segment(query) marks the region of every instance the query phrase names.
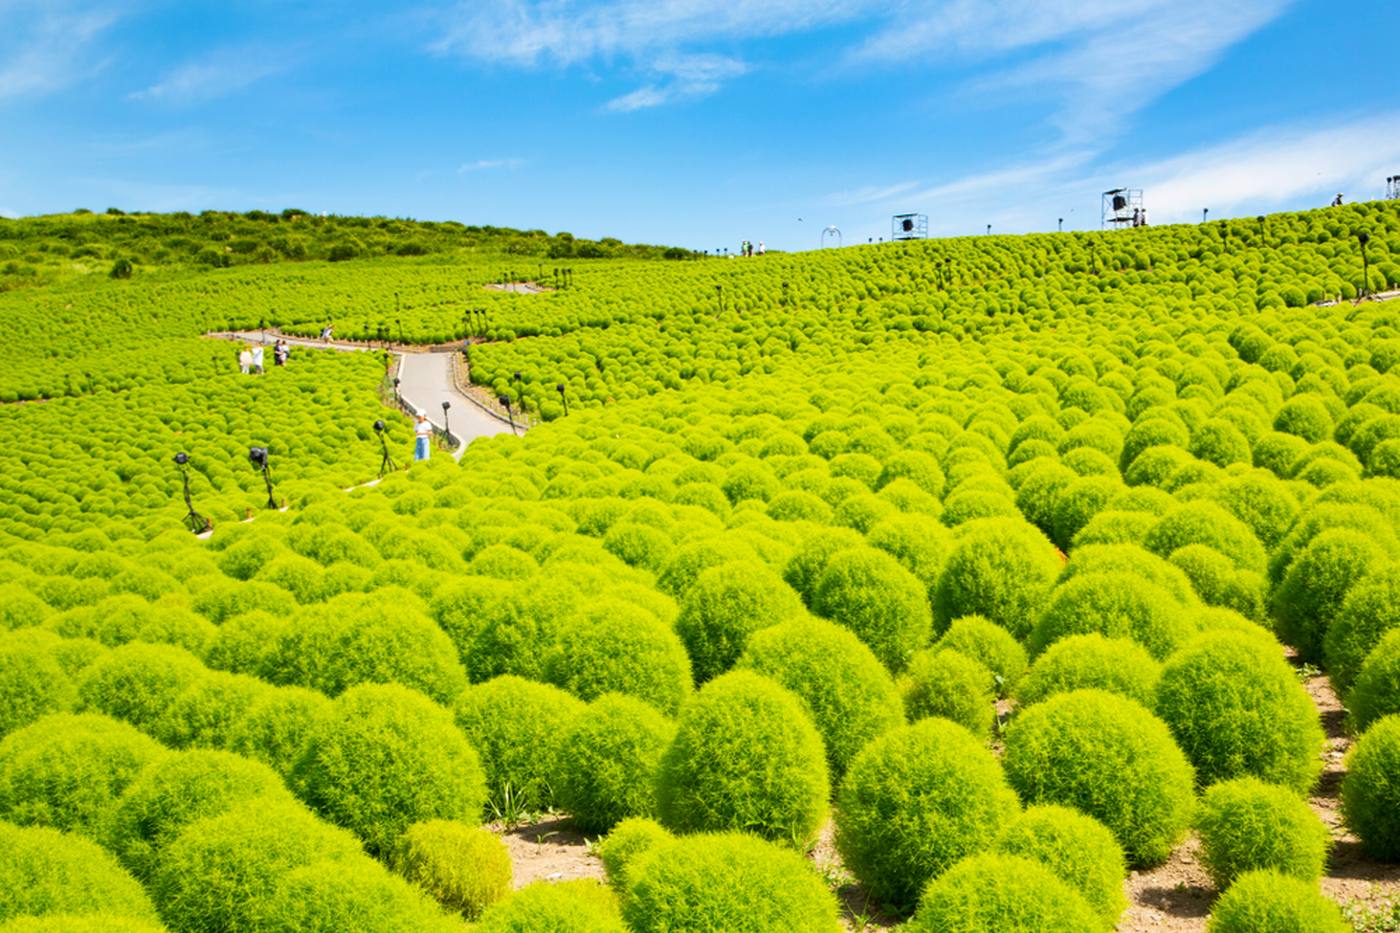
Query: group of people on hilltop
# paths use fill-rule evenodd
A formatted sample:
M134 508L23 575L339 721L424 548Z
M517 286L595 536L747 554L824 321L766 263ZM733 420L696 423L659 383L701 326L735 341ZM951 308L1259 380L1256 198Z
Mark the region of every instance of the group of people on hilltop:
M238 360L240 371L243 375L254 374L262 375L265 371L265 348L262 344L250 345L245 344L241 348L238 355ZM290 346L285 340L278 338L273 345L274 364L279 367L287 366L290 350Z
M1148 226L1147 213L1145 208L1134 208L1131 226L1136 227L1143 227Z
M744 239L741 243L741 256L750 257L757 255L763 255L766 251L764 242L760 241L757 245L756 250L754 244L750 241Z

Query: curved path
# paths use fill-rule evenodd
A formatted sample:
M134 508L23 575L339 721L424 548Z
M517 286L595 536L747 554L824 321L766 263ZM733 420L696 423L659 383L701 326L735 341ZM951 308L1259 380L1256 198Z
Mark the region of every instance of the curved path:
M427 414L429 421L440 429L450 428L450 435L460 441L451 456L459 460L473 439L512 431L511 426L483 409L477 401L462 393L457 387L452 375L452 358L455 350L412 352L392 350L398 361L399 397L410 406ZM373 349L363 344L311 339L256 332L224 332L207 335L216 338L264 344L267 348L267 367L271 368L271 345L278 338L297 348L354 352L365 352ZM452 405L444 418L443 401Z

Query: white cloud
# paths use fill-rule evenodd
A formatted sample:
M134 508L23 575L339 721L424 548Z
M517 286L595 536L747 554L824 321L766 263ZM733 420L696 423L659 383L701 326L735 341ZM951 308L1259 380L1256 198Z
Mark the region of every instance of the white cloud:
M833 193L822 199L825 204L841 207L886 203L919 187L921 183L914 181L907 181L884 186L865 186L851 190Z
M264 79L286 71L291 65L291 56L288 52L262 49L229 48L213 52L201 60L186 62L167 72L159 81L144 89L130 93L128 99L182 105L205 101L235 93Z
M725 81L741 76L749 70L744 62L722 55L665 53L650 64L649 70L657 76L658 80L608 102L603 109L614 112L628 112L660 106L671 102L701 98L717 92Z
M1014 95L1052 98L1057 108L1052 118L1068 146L1119 134L1134 114L1160 96L1211 68L1226 50L1281 15L1294 0L1039 0L933 0L905 4L889 25L851 52L853 64L885 63L888 67L957 63L986 70L966 87L998 105Z
M0 6L0 99L49 93L67 87L99 69L103 64L91 54L92 44L118 19L113 12L96 8L79 8L63 2L32 2L28 0L13 0Z
M720 90L724 83L748 72L751 67L737 57L694 47L794 34L854 18L873 5L873 0L769 0L759 3L721 3L714 0L618 0L590 5L576 0L488 0L461 4L440 19L441 34L430 46L435 52L459 55L478 62L516 67L570 67L597 64L618 65L647 77L646 84L603 105L610 112L629 112L707 96Z
M466 174L483 171L498 170L514 170L520 168L524 163L523 159L511 157L513 158L483 159L461 164L457 170L458 174Z
M1143 187L1151 217L1155 223L1189 221L1200 217L1201 208L1209 207L1214 216L1267 211L1311 197L1320 208L1338 191L1346 193L1350 201L1382 197L1384 181L1400 164L1400 112L1379 115L1356 117L1328 125L1297 125L1270 127L1225 143L1192 151L1121 173ZM1365 140L1363 145L1347 145L1346 140Z

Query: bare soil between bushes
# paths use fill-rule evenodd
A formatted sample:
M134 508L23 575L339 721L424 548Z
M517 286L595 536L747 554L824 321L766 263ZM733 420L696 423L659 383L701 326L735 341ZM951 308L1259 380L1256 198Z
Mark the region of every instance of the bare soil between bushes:
M1400 909L1400 865L1380 863L1366 857L1357 838L1347 830L1342 820L1339 795L1346 753L1353 741L1344 728L1345 712L1326 675L1315 674L1303 681L1319 712L1327 736L1324 771L1309 803L1332 832L1334 845L1322 886L1323 892L1360 917L1384 914ZM1217 893L1199 858L1200 844L1193 834L1159 867L1130 873L1124 884L1129 906L1117 926L1118 933L1202 933ZM557 881L604 877L602 863L593 852L592 839L577 832L567 817L555 815L511 829L499 824L488 827L502 837L511 855L516 888L538 880ZM899 919L885 914L843 866L833 843L833 825L828 821L809 856L815 868L840 899L845 929L857 932L892 928Z

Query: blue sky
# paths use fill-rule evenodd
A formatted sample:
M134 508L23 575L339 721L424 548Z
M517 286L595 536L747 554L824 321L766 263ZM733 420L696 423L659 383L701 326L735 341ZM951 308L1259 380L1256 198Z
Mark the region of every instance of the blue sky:
M1043 230L1097 228L1100 190L1121 185L1142 186L1153 223L1192 220L1322 205L1340 189L1353 199L1381 197L1386 176L1400 173L1400 57L1386 51L1400 32L1400 4L1390 0L709 0L490 0L412 5L246 0L242 3L0 0L0 213L18 215L114 206L130 210L301 209L458 220L716 249L749 239L788 249L818 247L823 226L835 224L848 244L888 235L891 212L923 211L934 235Z

